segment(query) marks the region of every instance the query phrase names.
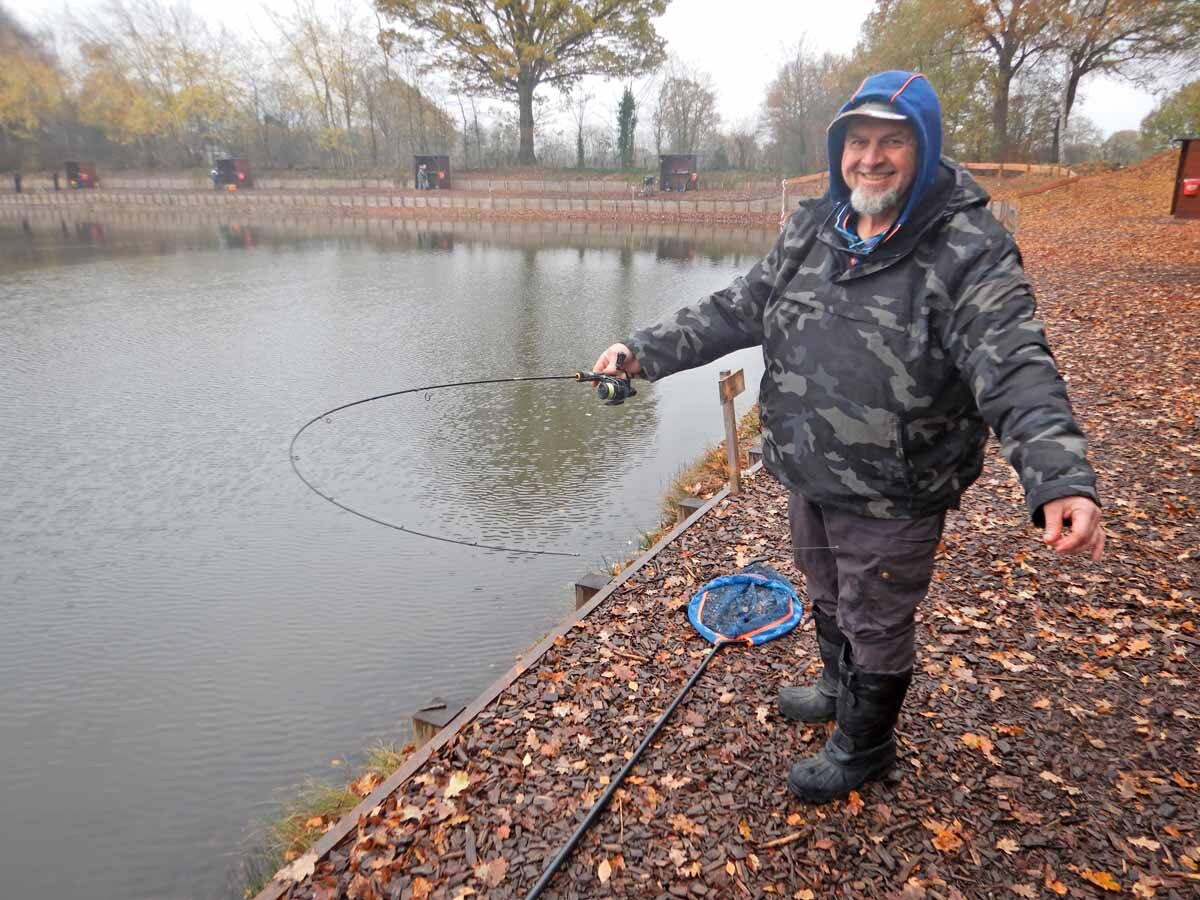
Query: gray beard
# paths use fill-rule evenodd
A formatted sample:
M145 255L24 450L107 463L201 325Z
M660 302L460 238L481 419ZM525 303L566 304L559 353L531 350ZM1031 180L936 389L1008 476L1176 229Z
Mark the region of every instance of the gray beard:
M902 196L898 189L891 189L881 194L877 193L869 193L857 187L852 192L850 199L851 208L858 214L873 217L879 215L898 206Z

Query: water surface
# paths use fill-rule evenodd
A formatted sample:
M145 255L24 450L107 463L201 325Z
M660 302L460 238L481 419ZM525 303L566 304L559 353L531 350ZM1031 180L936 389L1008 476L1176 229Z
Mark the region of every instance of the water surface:
M458 539L581 555L564 557L490 551L425 540L348 515L307 490L290 469L287 444L298 427L324 409L390 390L483 378L565 373L588 367L606 344L729 281L770 245L771 233L625 226L329 221L240 222L142 214L66 219L48 212L0 220L0 618L0 864L6 895L75 898L223 897L237 894L241 856L254 830L306 776L335 780L332 759L354 762L372 740L405 741L410 714L434 695L467 703L571 610L573 579L635 554L640 532L656 526L661 497L679 469L722 435L715 369L744 366L751 386L762 373L756 350L648 387L623 407L604 407L574 382L507 384L419 393L355 407L314 425L297 442L298 464L322 490L381 519Z

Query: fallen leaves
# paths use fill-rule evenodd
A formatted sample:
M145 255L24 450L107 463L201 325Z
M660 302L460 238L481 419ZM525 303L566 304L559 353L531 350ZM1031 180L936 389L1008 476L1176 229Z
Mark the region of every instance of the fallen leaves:
M498 857L487 862L481 862L474 867L473 871L476 878L483 882L489 887L494 888L500 885L505 880L509 863L504 857Z
M1126 840L1133 846L1148 850L1152 852L1157 852L1161 847L1160 842L1144 837L1133 837Z
M1080 871L1080 876L1087 881L1107 891L1118 893L1122 892L1122 887L1114 878L1111 874L1105 871L1096 871L1085 869Z
M973 733L966 733L961 736L961 739L966 746L979 750L989 761L995 765L1000 765L1000 761L994 754L994 744L990 739Z
M444 792L444 799L450 799L459 795L470 786L470 777L466 772L460 771L455 771L451 776Z
M850 791L844 804L843 808L847 815L852 816L857 816L862 812L864 805L862 798L858 791Z
M1012 855L1020 850L1020 846L1015 840L1005 837L997 840L994 847L1008 855Z
M317 856L315 852L309 851L278 871L276 876L277 880L288 882L300 882L312 876L315 870Z
M951 853L961 849L964 845L961 822L955 819L948 825L935 820L924 820L922 823L925 828L933 833L931 843L934 848L945 853Z

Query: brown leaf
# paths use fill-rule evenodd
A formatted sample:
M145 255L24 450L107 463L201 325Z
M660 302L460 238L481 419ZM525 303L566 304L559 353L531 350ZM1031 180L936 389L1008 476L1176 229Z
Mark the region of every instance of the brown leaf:
M1008 837L1004 837L997 840L995 844L995 848L1009 855L1011 855L1019 851L1020 847L1016 841Z
M277 880L284 881L299 882L311 877L314 873L318 855L314 851L309 851L284 868L280 869L276 876Z
M503 857L498 857L488 862L482 862L476 865L473 871L476 877L485 883L490 887L494 888L504 881L508 866L508 861Z
M931 840L934 847L943 852L952 852L961 848L964 844L960 833L961 829L961 823L955 819L952 824L948 826L934 820L926 820L922 823L924 827L932 832L934 836Z
M450 799L457 796L469 787L470 783L470 777L466 772L460 771L453 772L445 789L444 796L445 799Z
M849 816L856 816L860 814L864 807L863 801L860 795L857 791L851 791L848 796L843 808Z
M1108 891L1113 892L1120 893L1122 889L1120 884L1115 880L1111 874L1105 871L1096 871L1085 869L1080 872L1080 876L1086 880Z
M994 746L992 741L986 737L971 733L966 733L961 736L963 743L972 748L977 749L991 762L998 765L999 761L993 754Z
M681 814L676 814L668 820L674 830L685 835L698 835L706 833L704 827L692 822Z
M602 884L607 883L611 876L612 872L612 868L608 858L603 858L597 868L597 877Z
M1140 900L1148 900L1156 896L1158 887L1162 884L1160 879L1151 876L1143 875L1131 888L1133 894Z
M382 777L377 773L369 771L351 785L351 791L358 796L363 797L367 797L378 785L382 781Z
M1170 779L1178 786L1187 790L1196 790L1198 786L1197 782L1192 781L1186 778L1181 772L1174 771Z

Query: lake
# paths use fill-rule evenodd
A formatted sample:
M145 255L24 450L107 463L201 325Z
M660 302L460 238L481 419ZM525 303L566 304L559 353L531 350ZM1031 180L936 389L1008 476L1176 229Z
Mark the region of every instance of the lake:
M356 406L314 424L296 442L297 465L320 490L378 519L450 539L537 551L487 550L418 537L353 516L312 493L292 472L288 443L301 425L329 408L381 393L450 382L570 373L590 366L603 347L745 272L775 239L769 230L581 223L451 223L294 219L253 222L149 213L69 214L49 210L0 217L0 529L0 863L5 895L63 898L240 897L242 860L257 831L307 777L339 782L372 742L409 740L409 717L434 695L467 703L573 609L573 580L637 554L641 535L659 522L662 498L678 471L722 437L717 368L747 369L739 414L752 404L763 365L756 349L649 386L621 407L603 406L590 389L570 381L523 382L423 391Z

